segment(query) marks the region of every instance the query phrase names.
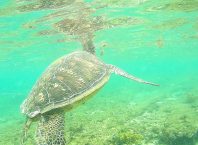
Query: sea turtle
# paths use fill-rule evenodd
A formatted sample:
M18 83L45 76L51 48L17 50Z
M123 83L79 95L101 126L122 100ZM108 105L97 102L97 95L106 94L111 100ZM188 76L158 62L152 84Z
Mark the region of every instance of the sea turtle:
M21 106L21 112L27 116L27 121L24 128L24 132L23 136L22 145L24 142L26 137L26 133L32 121L39 121L38 126L36 132L36 139L37 145L65 145L66 143L64 137L64 113L72 108L78 104L85 101L87 99L100 89L108 80L111 74L114 73L136 81L142 83L149 84L158 86L157 84L151 83L135 77L129 74L124 71L113 65L107 64L100 60L94 55L90 53L83 51L76 51L72 53L64 56L53 62L41 76L36 83L28 96L24 101Z

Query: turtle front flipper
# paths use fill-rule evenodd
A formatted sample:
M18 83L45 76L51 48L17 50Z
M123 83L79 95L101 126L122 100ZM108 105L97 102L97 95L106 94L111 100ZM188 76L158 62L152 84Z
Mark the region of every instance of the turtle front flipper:
M109 64L107 66L110 70L111 72L122 76L135 81L146 84L157 86L159 86L159 84L156 84L151 82L145 81L130 74L129 74L123 70L113 65Z
M21 145L25 145L24 144L27 138L27 134L28 130L29 129L32 122L32 119L28 118L26 118L26 122L23 129L23 132L21 140Z
M65 117L64 115L64 111L54 112L53 110L53 112L46 114L42 115L40 118L37 129L36 134L36 139L37 145L65 145L66 143L64 136L64 121Z

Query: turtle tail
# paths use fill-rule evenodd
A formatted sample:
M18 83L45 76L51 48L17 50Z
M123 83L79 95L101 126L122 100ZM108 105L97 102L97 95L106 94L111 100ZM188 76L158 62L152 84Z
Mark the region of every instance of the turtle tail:
M45 114L41 116L39 121L36 133L36 139L37 145L66 145L66 142L64 136L64 119L65 119L64 115L64 111L61 111L57 112L53 112L49 114Z
M147 84L155 86L159 86L159 84L157 84L143 80L134 76L130 74L129 74L123 70L113 65L109 64L108 63L108 68L111 70L109 71L116 74L127 78L138 82L141 83Z

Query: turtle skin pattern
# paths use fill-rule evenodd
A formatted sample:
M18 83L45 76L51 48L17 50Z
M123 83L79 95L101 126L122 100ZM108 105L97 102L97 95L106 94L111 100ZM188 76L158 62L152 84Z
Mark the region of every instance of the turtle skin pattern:
M41 117L40 121L39 121L36 133L36 141L37 145L65 145L66 143L64 136L64 122L65 124L64 117L64 112L53 112L53 114L45 114L45 115Z

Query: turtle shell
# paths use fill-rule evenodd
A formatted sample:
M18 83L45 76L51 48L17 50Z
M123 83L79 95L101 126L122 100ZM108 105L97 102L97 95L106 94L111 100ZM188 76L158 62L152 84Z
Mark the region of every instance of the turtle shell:
M28 117L32 118L38 115L38 114L42 114L49 111L54 109L71 105L76 102L81 100L87 96L88 96L100 88L108 81L110 72L108 70L105 64L96 57L96 56L84 51L77 51L65 56L60 58L50 65L37 81L29 95L26 99L21 106L22 113L26 114Z

